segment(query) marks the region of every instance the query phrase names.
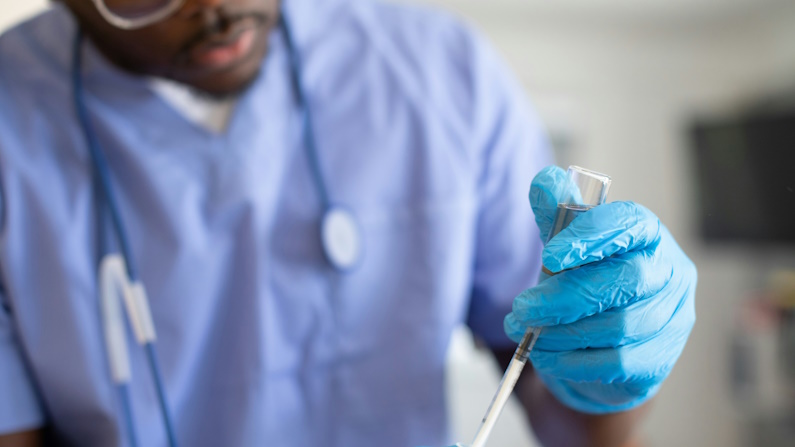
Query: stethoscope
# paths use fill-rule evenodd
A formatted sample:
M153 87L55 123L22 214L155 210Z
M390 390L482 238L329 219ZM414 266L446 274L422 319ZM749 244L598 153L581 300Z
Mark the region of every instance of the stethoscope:
M82 31L78 28L73 47L71 74L74 106L90 155L97 203L100 261L98 271L101 314L107 355L113 381L117 389L123 420L131 447L138 445L129 389L131 378L130 362L126 340L123 313L125 310L137 341L144 349L154 383L163 422L170 447L177 447L177 439L160 368L155 351L156 333L145 289L136 271L129 240L114 192L108 165L88 116L82 80ZM323 210L320 228L322 247L327 263L340 272L350 271L360 263L363 251L360 226L350 209L332 203L323 177L313 130L313 123L301 77L301 66L292 32L286 18L282 16L281 24L289 57L292 83L301 115L302 136L313 179ZM108 249L105 220L107 213L119 247L116 253Z

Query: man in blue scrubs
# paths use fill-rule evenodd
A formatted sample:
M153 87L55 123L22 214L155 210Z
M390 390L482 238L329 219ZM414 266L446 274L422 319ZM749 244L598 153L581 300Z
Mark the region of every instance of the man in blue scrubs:
M623 445L682 350L694 320L695 269L651 212L631 202L596 207L543 247L560 193L561 170L547 167L552 159L539 123L524 103L522 91L492 49L466 27L439 12L364 0L65 0L0 38L0 446L127 446L131 429L141 446L167 446L155 385L145 355L129 332L132 425L126 423L108 366L98 294L99 236L110 231L99 206L85 133L74 110L72 79L73 45L81 27L83 102L95 137L104 154L138 274L147 289L158 339L157 352L176 437L182 446L440 446L449 443L445 410L444 361L453 328L465 322L505 366L522 332L531 325L545 328L517 390L540 440L549 445ZM325 200L351 210L358 220L363 256L352 270L340 273L328 263L319 231ZM317 160L307 155L302 108L311 111ZM291 57L298 59L306 104L296 96ZM132 20L158 18L129 30L113 21L114 14ZM296 49L291 55L280 18L289 23ZM533 287L543 265L558 274Z

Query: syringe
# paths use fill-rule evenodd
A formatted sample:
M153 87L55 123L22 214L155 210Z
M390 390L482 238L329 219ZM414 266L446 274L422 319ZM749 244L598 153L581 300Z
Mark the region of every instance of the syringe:
M612 179L607 175L592 171L576 166L570 166L567 172L566 185L561 185L565 192L563 202L559 203L556 216L546 241L551 239L567 226L579 215L596 206L605 202ZM495 394L488 408L476 435L470 447L484 447L517 382L541 331L541 327L531 328L527 330L514 353Z
M512 392L517 382L533 348L540 332L542 328L529 328L526 332L516 350L505 372L494 397L486 412L476 436L470 447L484 447L489 436Z

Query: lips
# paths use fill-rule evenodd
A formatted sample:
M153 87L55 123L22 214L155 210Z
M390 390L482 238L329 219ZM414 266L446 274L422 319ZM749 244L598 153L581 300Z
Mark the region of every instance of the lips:
M194 46L189 53L189 57L194 65L210 69L222 69L233 65L244 59L251 53L256 35L256 25L247 21L240 23L236 26L231 27L223 32L211 35Z

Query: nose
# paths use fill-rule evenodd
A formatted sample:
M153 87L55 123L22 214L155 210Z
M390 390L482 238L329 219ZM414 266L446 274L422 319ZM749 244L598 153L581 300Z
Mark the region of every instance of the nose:
M205 15L209 11L216 10L229 1L227 0L185 0L183 5L177 14L183 17L192 17L198 15Z

